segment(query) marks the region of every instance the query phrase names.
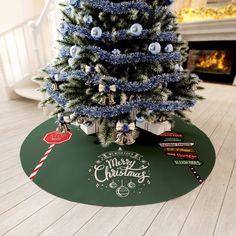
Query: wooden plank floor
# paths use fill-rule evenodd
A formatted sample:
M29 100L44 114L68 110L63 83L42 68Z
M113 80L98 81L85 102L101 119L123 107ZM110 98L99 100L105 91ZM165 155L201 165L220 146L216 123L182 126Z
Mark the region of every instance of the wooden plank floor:
M68 236L72 235L89 236L127 236L163 236L174 236L178 235L185 236L191 235L196 236L236 236L236 148L235 144L236 136L236 87L204 83L205 90L200 93L207 99L197 104L190 116L194 124L200 128L209 136L213 143L217 154L217 159L215 167L209 178L200 186L185 196L166 202L144 206L116 208L84 205L71 202L58 198L42 190L28 180L20 165L19 152L21 144L26 136L33 128L46 119L35 103L23 99L9 102L0 103L0 148L1 152L0 157L0 235L32 236L37 235Z

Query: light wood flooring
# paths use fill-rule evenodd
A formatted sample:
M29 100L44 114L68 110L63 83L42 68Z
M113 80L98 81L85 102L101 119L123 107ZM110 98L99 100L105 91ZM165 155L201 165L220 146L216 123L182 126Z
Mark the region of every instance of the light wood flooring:
M19 153L21 144L29 132L36 126L47 119L34 103L26 100L19 100L0 103L0 224L0 235L32 236L37 235L68 236L72 235L91 236L142 236L174 236L178 235L185 236L236 236L236 230L236 111L236 87L205 83L205 90L200 93L207 99L198 103L190 116L192 121L208 135L213 143L217 154L217 160L213 171L208 179L200 186L188 194L176 199L162 203L144 206L115 208L85 205L67 201L56 197L42 190L30 181L21 168Z

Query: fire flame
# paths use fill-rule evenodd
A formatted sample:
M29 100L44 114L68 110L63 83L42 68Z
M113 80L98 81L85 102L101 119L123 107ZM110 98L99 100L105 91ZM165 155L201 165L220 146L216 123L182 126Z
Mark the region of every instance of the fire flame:
M209 69L211 69L209 68L222 71L226 71L230 68L227 66L226 53L222 51L214 51L213 53L209 54L202 54L198 60L197 64L196 62L196 67L198 68Z

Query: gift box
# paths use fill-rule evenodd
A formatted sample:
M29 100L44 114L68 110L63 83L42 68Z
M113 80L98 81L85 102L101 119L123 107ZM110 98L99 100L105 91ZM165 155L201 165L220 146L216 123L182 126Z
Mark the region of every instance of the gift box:
M157 135L159 135L165 132L170 131L171 131L171 126L170 122L166 121L164 122L150 123L146 121L142 122L136 122L136 126L147 131Z
M94 122L93 124L89 126L87 125L81 124L80 127L87 135L96 134L94 133L99 133L100 128L101 130L101 124L100 126L98 122Z

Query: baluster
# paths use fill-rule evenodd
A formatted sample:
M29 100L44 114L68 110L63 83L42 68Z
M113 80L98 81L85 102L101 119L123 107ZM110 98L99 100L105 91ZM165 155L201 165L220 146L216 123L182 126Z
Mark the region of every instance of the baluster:
M3 83L4 87L7 87L8 83L8 81L6 75L5 69L3 63L3 61L0 53L0 69L3 79Z
M10 97L8 85L8 81L7 80L4 66L3 66L1 54L0 55L0 72L1 72L0 74L3 79L2 78L2 83L0 80L0 92L1 94L0 101L8 100Z
M28 42L26 35L25 29L25 25L23 25L22 28L24 42L26 50L27 64L30 69L34 68L32 66L32 60L30 60L29 43L28 45L27 40Z
M31 33L33 42L33 49L35 54L36 60L36 64L37 68L40 68L42 64L41 61L39 53L39 50L37 38L37 30L36 25L34 21L29 21L28 24L31 29Z
M18 44L16 40L17 36L16 38L16 30L14 30L13 33L13 41L15 45L16 49L16 53L19 65L19 67L21 72L21 76L22 80L24 78L24 74L22 60L21 60L19 51Z
M6 41L6 40L5 36L6 37L4 34L3 38L3 42L5 46L7 57L7 59L9 63L10 69L12 76L11 81L12 79L11 85L12 84L13 84L12 82L16 82L15 75L13 71L14 71L13 64L12 66L12 61L10 57L9 49L8 45ZM9 81L8 79L8 83L10 86L10 79Z

